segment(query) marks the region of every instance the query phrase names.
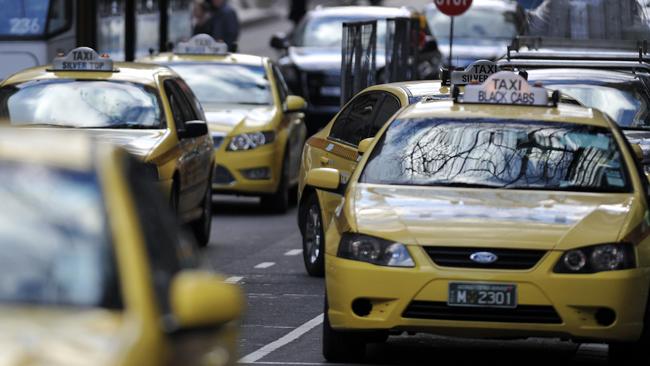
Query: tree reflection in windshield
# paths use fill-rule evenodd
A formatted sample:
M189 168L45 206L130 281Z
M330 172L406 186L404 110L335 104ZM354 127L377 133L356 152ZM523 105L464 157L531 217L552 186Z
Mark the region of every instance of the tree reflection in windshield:
M610 132L603 128L565 123L549 123L528 121L480 120L421 120L403 120L394 122L373 152L361 177L361 182L387 184L457 186L517 189L536 189L623 192L629 191L627 175L616 143Z

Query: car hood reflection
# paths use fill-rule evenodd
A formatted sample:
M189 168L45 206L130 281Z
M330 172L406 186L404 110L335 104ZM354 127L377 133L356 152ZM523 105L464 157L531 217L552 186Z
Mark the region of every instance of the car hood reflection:
M605 243L617 241L621 230L627 220L634 198L631 194L592 194L569 192L511 191L484 189L467 189L428 187L402 187L359 184L356 188L351 205L359 232L366 233L408 244L431 245L453 245L492 248L566 249L571 247L575 235L580 235L581 242Z
M124 351L129 332L121 314L102 310L49 310L37 308L0 307L0 323L2 327L0 334L0 366L16 366L47 365L58 366L105 365L114 364Z

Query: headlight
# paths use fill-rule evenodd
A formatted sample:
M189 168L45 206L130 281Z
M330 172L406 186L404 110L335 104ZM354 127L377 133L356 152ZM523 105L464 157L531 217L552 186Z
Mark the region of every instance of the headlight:
M377 265L395 267L414 267L415 264L405 245L360 234L344 234L341 240L338 252L338 257L365 262Z
M584 248L571 250L565 253L555 267L554 272L559 273L595 273L607 271L612 271L628 269L635 267L635 257L633 245L628 244L605 244Z
M246 133L238 135L232 137L228 146L228 151L242 151L251 150L267 144L273 143L275 139L275 133L271 131L267 132Z

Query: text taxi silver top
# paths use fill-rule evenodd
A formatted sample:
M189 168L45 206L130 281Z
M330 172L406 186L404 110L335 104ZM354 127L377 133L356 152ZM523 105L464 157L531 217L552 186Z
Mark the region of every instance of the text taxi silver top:
M483 83L492 75L498 72L498 67L496 63L488 60L479 60L469 65L464 71L453 71L451 74L450 81L452 85L467 85L473 82Z
M197 34L186 42L179 43L174 50L174 54L199 55L228 55L228 47L226 43L214 40L210 35L204 34Z
M94 49L87 47L80 47L70 51L67 55L56 57L53 61L51 71L82 71L105 72L115 72L113 60L107 55L99 55Z

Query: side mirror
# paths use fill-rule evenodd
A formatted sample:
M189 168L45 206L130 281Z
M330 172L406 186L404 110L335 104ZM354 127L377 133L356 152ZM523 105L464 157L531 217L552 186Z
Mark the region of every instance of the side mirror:
M171 284L170 299L172 311L177 323L179 330L185 330L195 328L215 327L240 318L245 301L239 286L225 283L221 277L206 271L184 271L175 276Z
M638 144L631 144L632 150L635 156L638 161L643 162L644 158L644 153L640 145Z
M297 96L293 95L289 95L286 100L285 103L285 111L290 112L297 112L306 110L307 104L304 98Z
M340 193L339 190L341 186L340 179L340 173L338 170L330 168L316 168L318 169L313 169L308 172L306 178L306 184L315 188L318 189L335 193Z
M270 41L270 46L275 49L282 50L289 48L289 43L287 35L284 33L277 33L272 36L272 37Z
M179 131L179 138L183 139L188 138L196 138L204 136L208 134L208 127L205 121L189 121L185 123L184 130Z
M369 149L374 140L374 138L366 138L360 142L358 146L358 150L359 154L365 154Z

